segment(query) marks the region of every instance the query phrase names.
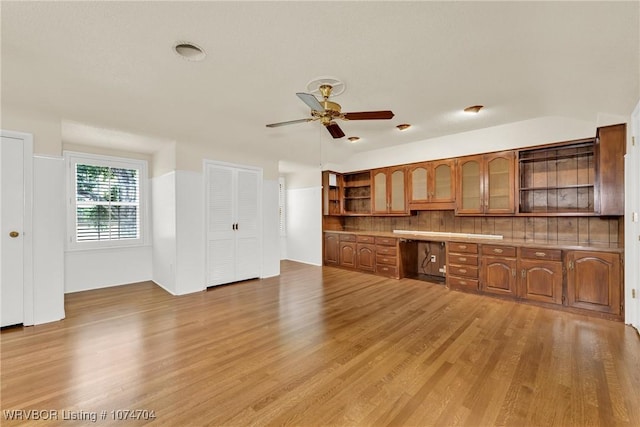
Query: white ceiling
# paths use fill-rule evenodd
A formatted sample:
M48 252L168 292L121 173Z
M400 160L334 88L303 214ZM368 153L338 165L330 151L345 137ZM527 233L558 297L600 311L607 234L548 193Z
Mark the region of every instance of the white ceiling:
M133 150L150 152L158 148L154 139L240 150L275 159L304 163L317 153L319 139L343 155L543 116L562 116L595 122L599 113L628 116L640 98L640 2L246 2L2 2L2 107L28 109L54 114L68 124L65 137L75 143L104 144L107 135L138 134ZM317 121L271 129L265 124L308 117L309 109L294 95L318 76L334 76L344 81L347 91L334 99L347 111L392 109L396 116L388 121L339 122L346 135L362 137L358 144L332 139ZM188 62L171 51L176 41L190 41L204 48L208 55L203 62ZM485 109L477 116L462 115L461 109L472 104L485 104ZM400 132L393 126L406 122L414 125L410 131ZM91 138L93 127L99 136Z

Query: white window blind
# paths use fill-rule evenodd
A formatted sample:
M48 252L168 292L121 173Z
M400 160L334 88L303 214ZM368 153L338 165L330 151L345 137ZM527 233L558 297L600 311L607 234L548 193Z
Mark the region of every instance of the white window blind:
M125 245L141 243L143 210L142 199L143 181L146 175L146 162L142 161L89 155L69 154L68 159L70 183L70 245L75 248Z

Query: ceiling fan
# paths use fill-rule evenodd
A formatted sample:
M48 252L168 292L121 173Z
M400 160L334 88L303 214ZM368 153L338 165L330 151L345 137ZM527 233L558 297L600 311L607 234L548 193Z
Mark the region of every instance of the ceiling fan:
M326 128L333 138L337 139L345 136L344 132L335 121L335 119L347 120L378 120L391 119L395 114L390 110L379 111L353 112L342 113L340 105L329 100L333 86L328 84L322 84L318 89L324 99L320 102L314 95L307 93L296 93L297 96L311 108L311 117L307 118L283 122L268 124L266 126L271 128L293 124L319 120Z

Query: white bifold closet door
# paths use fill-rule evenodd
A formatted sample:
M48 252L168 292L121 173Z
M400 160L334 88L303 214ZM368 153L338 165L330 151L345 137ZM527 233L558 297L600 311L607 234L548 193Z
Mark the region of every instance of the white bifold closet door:
M260 232L261 214L260 209L261 171L257 170L207 163L205 167L206 171L206 187L207 199L206 203L207 247L207 287L260 277L261 273L261 245Z

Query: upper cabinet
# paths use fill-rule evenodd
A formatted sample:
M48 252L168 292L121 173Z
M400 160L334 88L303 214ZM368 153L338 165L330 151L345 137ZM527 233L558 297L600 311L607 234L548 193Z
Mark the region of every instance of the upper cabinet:
M323 172L323 213L327 220L331 216L370 216L409 215L412 210L455 210L456 215L589 216L624 216L624 158L626 146L626 124L598 127L596 137L514 150L402 165L348 173Z
M342 175L329 171L323 171L322 177L323 193L323 215L342 215L342 202L341 189Z
M581 140L524 150L520 150L518 163L519 169L519 214L545 215L588 215L619 216L624 215L624 159L626 139L626 126L622 124L598 128L596 138Z
M402 166L400 167L394 167L375 169L371 171L373 201L372 214L377 215L408 215L406 191L407 185L406 168Z
M469 214L475 215L482 214L511 214L515 212L514 194L515 188L515 155L514 151L508 151L460 158L458 162L457 173L456 202L456 214L462 215Z
M557 146L519 151L519 212L530 214L549 214L553 215L566 213L577 214L584 213L592 215L595 211L595 185L596 181L595 162L595 148L593 138Z
M343 215L371 215L371 174L369 170L365 171L342 174L343 198Z
M455 206L455 163L454 159L446 159L435 161L425 162L409 165L407 169L408 177L408 194L409 198L408 202L410 210L453 209Z
M599 215L613 215L620 216L624 215L624 158L626 150L626 124L619 124L598 128L595 145L599 180Z

